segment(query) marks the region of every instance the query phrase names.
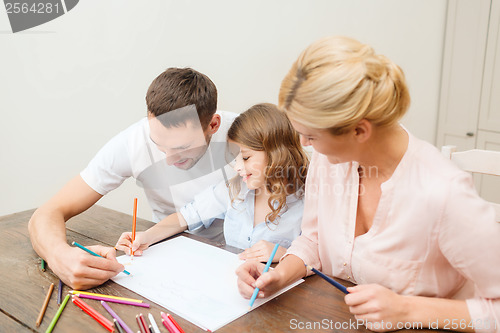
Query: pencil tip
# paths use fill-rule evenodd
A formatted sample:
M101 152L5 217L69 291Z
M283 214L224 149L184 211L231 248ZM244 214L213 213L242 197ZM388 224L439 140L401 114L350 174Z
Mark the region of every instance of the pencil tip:
M249 306L248 309L248 311L251 311L252 307L253 306Z

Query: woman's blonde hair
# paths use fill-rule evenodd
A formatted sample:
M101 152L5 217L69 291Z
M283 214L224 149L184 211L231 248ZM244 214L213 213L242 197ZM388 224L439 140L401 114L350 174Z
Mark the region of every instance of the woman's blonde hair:
M385 126L394 124L404 115L410 105L410 98L404 75L401 68L384 56L375 54L374 50L369 46L347 37L327 37L312 44L302 52L282 82L279 97L279 106L286 111L290 118L310 128L327 129L335 135L342 134L351 129L362 119L366 119L376 126Z
M298 133L293 128L285 113L281 112L276 105L268 103L261 103L253 106L235 119L228 131L228 139L245 146L252 150L265 152L267 159L267 166L265 171L266 187L271 195L267 204L272 210L266 217L266 223L270 222L276 224L280 213L286 208L286 196L294 193L300 198L303 194L308 164L308 158L301 145ZM230 181L229 187L232 203L237 198L241 188L241 180L239 175Z

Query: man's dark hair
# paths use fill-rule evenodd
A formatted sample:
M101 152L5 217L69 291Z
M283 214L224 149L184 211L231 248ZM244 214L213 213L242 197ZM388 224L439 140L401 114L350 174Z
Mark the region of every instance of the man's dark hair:
M190 119L190 116L184 117L182 113L170 116L158 117L171 111L177 110L193 104L196 108L200 124L204 129L208 125L217 108L217 90L214 83L205 75L191 68L169 68L155 78L148 89L146 96L146 100L148 112L159 119L165 127L178 126L184 124ZM198 119L192 119L197 121Z

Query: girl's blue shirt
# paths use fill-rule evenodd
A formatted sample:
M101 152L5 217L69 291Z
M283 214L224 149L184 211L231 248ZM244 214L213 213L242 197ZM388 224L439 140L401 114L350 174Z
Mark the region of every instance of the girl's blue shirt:
M254 227L254 208L255 190L249 190L244 182L238 198L232 204L226 183L223 181L210 187L196 195L193 201L180 209L181 214L187 222L189 231L204 225L207 229L215 219L224 219L224 235L227 245L243 249L249 248L259 241L264 240L274 243L278 243L287 249L293 240L301 234L301 223L304 205L303 198L299 198L294 194L287 196L286 206L273 223L261 223Z

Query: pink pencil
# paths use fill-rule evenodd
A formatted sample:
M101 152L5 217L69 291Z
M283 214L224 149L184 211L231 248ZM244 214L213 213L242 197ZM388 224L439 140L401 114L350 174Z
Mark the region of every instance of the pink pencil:
M172 322L171 317L169 314L165 314L164 312L161 312L162 322L163 324L167 329L170 333L181 333L181 332L176 325Z
M128 305L143 307L148 308L150 307L150 304L133 302L117 299L91 295L81 294L74 294L79 297L84 298L102 301L118 303Z

